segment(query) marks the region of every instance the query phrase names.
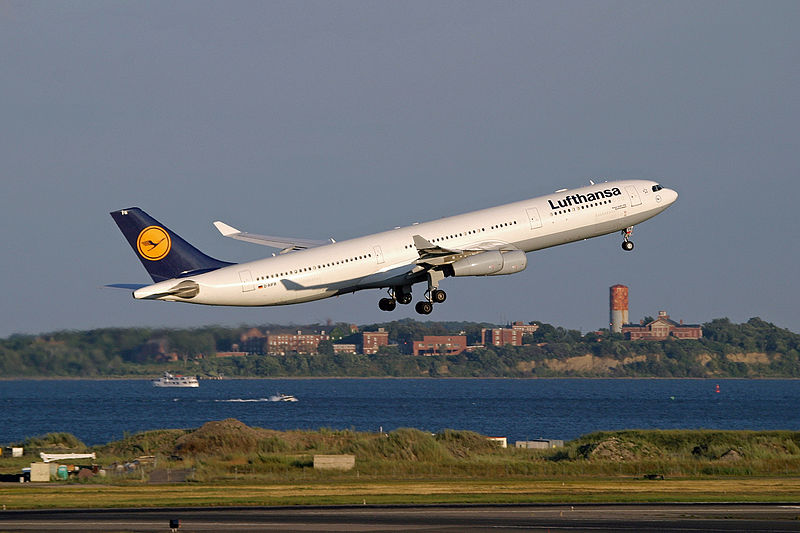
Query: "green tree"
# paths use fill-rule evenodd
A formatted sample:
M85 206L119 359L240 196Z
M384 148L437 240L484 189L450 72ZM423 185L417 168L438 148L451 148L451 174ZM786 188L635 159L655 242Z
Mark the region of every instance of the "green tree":
M333 341L329 340L323 340L319 342L317 350L319 355L334 355Z

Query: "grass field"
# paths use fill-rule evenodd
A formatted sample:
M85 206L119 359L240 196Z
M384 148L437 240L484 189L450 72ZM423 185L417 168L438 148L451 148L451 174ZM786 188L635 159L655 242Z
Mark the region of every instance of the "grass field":
M634 480L500 481L471 480L396 482L358 482L258 485L207 485L189 484L160 486L146 485L60 485L50 484L0 485L0 502L8 509L137 507L323 505L469 503L519 503L656 502L800 502L800 477L775 479L756 479L752 478L650 481Z
M8 509L123 507L273 505L582 502L800 502L800 432L778 431L637 430L593 433L566 443L563 448L539 450L502 448L473 432L446 430L435 435L406 427L387 433L361 433L349 430L281 431L249 427L236 420L209 422L199 429L151 431L127 436L123 440L91 448L107 471L107 476L59 483L0 484L0 504ZM30 464L37 449L81 452L90 450L71 435L56 432L24 443L29 455L23 458L0 458L0 473L13 473ZM316 454L354 454L356 467L349 471L320 471L312 465ZM152 484L148 481L158 468L187 472L189 481L177 484ZM665 479L645 480L646 475Z

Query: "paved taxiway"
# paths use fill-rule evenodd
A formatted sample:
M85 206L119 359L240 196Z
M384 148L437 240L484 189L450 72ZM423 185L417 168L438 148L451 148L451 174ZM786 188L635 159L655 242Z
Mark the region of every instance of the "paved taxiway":
M181 519L181 532L225 531L229 533L260 531L295 531L308 532L337 531L356 532L409 531L426 532L485 531L500 532L525 530L559 532L635 531L640 532L724 532L737 531L760 532L800 532L800 504L589 504L491 505L312 507L271 508L206 508L0 511L0 531L117 531L121 532L168 531L170 519Z

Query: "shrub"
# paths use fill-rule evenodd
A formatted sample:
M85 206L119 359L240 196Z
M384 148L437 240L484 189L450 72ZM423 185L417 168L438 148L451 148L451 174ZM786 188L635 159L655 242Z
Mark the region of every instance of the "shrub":
M72 434L63 432L54 432L41 436L28 438L24 442L24 447L30 449L57 448L67 450L82 450L86 449L86 445Z

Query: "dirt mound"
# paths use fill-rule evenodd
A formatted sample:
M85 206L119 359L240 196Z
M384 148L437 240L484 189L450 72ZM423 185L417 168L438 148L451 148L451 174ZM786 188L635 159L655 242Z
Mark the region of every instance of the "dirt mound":
M578 453L586 459L591 460L603 461L622 462L637 460L646 457L651 457L657 454L648 446L634 443L630 441L622 440L616 437L610 437L595 443L587 444L579 448Z
M490 453L498 449L497 443L490 441L484 436L472 431L456 430L447 429L435 435L435 440L444 446L448 453L454 457L461 458L465 458L482 453Z
M587 455L589 459L612 461L617 462L630 461L635 458L634 447L633 443L621 441L615 438L612 438L601 442Z
M727 462L733 462L741 460L743 457L737 450L731 449L726 452L720 456L719 460Z
M198 429L179 438L176 442L176 452L190 454L207 454L223 452L250 452L256 450L259 440L267 436L261 430L250 427L235 419L228 419L224 420L208 422Z

